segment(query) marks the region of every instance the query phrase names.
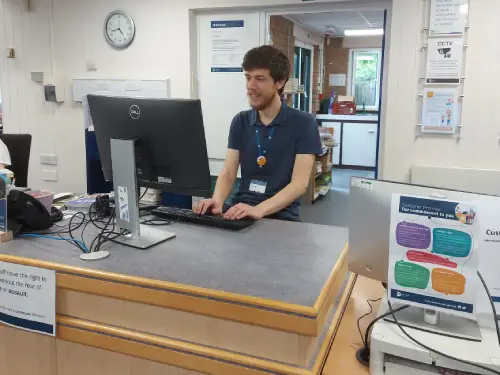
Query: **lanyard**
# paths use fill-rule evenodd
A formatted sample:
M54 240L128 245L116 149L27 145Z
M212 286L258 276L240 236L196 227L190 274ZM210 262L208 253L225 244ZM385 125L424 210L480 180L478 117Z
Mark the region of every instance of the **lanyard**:
M275 128L275 127L270 128L268 133L266 145L264 146L261 145L261 141L259 129L259 125L256 125L256 142L257 144L259 157L264 157L266 156L268 147L271 141L274 134Z

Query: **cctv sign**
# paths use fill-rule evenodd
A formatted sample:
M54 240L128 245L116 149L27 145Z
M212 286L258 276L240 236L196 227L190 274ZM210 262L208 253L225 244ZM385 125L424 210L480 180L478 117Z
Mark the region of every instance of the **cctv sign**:
M463 37L429 38L427 50L426 77L426 84L459 84L462 74L462 62L464 53L463 42Z

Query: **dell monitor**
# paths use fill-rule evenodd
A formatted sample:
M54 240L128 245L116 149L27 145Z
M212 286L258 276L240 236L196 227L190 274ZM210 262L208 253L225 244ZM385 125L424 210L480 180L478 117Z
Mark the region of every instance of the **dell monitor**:
M93 122L104 176L107 181L113 180L110 139L135 139L135 155L137 171L137 181L139 186L152 188L170 192L194 196L209 196L211 181L201 106L200 100L182 99L145 99L88 95L88 101Z
M145 99L88 95L88 101L105 179L113 182L115 195L115 214L119 232L127 234L117 237L114 241L139 249L146 249L175 236L174 234L140 224L138 201L139 186L188 195L208 196L211 186L206 144L200 100Z

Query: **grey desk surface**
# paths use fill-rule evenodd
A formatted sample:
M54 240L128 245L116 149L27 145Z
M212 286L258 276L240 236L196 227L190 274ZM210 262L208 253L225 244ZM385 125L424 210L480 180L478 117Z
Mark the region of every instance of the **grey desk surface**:
M78 249L63 241L30 238L16 239L0 246L0 253L50 262L194 286L312 307L317 299L348 239L348 229L312 224L286 222L273 220L263 220L242 231L236 232L178 223L164 228L178 236L148 250L139 250L116 244L105 245L111 256L103 260L90 262L80 260ZM87 244L98 232L88 229L85 233Z

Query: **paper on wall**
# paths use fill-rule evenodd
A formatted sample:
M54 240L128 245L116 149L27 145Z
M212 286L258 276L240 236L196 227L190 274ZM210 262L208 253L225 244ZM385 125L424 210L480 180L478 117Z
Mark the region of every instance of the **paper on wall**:
M426 66L426 84L459 84L460 82L462 69L463 49L463 37L449 38L430 38L428 41L428 48Z
M219 73L223 72L228 73L243 72L242 65L244 55L250 47L245 45L245 24L244 20L222 20L220 21L211 21L211 33L212 51L211 72Z
M479 258L477 243L479 234L476 205L469 202L458 202L393 194L391 212L388 284L390 302L403 303L464 316L472 317L475 311L477 280L477 273Z
M421 131L424 133L435 133L450 134L454 133L457 125L458 117L458 88L452 88L447 89L439 88L426 88L423 95L422 118Z
M431 0L431 6L429 28L429 32L430 36L441 35L452 35L463 34L465 29L466 19L468 12L468 0Z

